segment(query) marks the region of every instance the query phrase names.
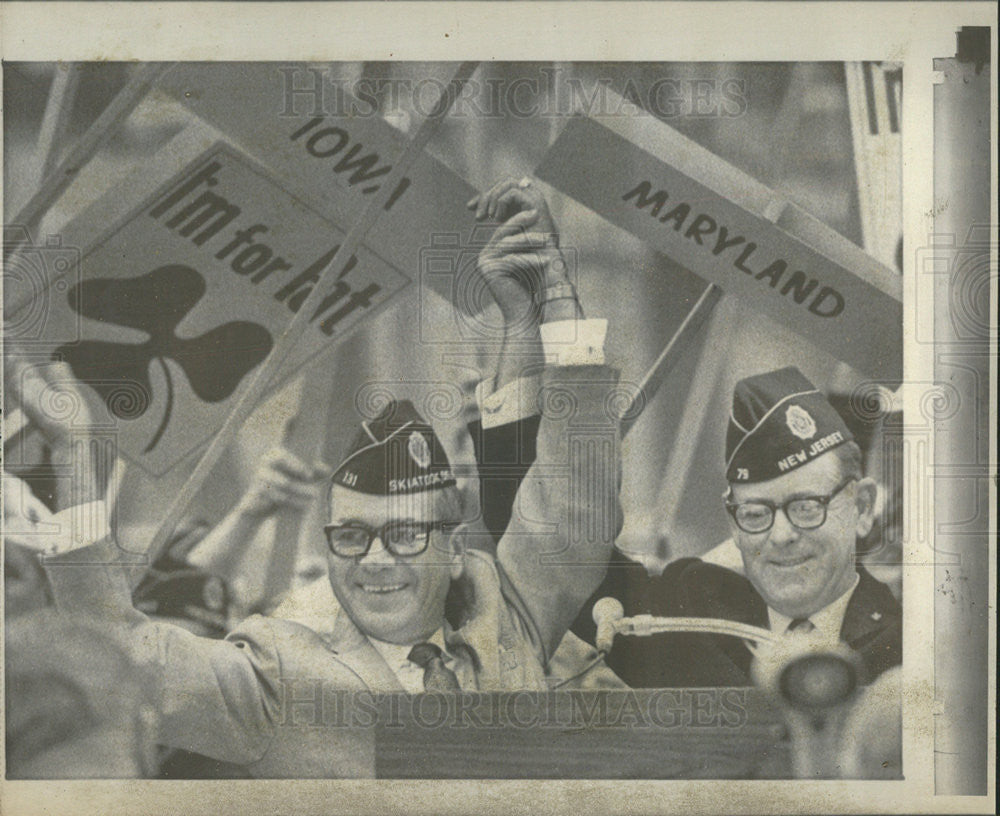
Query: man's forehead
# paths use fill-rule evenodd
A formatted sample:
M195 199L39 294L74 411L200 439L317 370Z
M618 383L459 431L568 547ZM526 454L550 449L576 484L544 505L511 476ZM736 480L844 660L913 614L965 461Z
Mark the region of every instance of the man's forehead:
M335 485L330 490L330 515L332 523L342 523L353 520L372 525L380 525L395 520L426 521L450 521L445 491L439 490L389 496L366 494Z
M767 481L754 483L731 483L732 498L736 501L745 501L763 499L777 502L799 495L822 495L835 487L840 477L839 459L835 453L831 451L788 473Z

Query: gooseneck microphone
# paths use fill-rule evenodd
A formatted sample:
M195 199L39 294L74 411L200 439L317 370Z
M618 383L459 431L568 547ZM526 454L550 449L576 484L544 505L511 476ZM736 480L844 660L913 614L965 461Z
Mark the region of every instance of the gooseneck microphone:
M595 639L595 645L598 651L605 655L610 652L614 638L617 633L617 623L624 619L624 609L620 601L612 597L604 597L596 602L592 610L592 618L597 627Z
M612 597L604 597L595 603L591 614L597 627L595 645L598 651L606 654L610 651L615 635L647 636L669 632L681 632L728 635L742 638L755 643L772 642L776 637L768 630L747 624L721 619L690 617L658 617L647 614L626 617L621 602Z
M844 723L861 690L863 667L856 653L845 644L821 634L796 634L782 637L769 630L743 623L721 619L686 617L667 618L643 614L626 617L622 603L613 597L603 597L594 604L592 617L597 627L595 641L597 656L575 679L598 664L610 653L616 636L644 637L670 632L683 632L735 636L746 641L754 656L751 672L754 684L776 703L787 726L793 745L793 772L797 778L835 778L843 774L838 762L850 740L844 740Z

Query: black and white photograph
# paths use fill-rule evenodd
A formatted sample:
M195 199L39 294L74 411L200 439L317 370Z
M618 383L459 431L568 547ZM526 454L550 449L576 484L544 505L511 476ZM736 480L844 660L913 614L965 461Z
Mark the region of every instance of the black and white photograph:
M774 4L759 15L742 3L604 4L604 12L573 17L571 3L448 4L57 3L49 20L41 3L3 4L3 315L4 791L11 813L389 812L412 813L991 812L995 783L996 14L983 4ZM210 24L246 14L213 51ZM521 28L543 33L530 49L509 42Z

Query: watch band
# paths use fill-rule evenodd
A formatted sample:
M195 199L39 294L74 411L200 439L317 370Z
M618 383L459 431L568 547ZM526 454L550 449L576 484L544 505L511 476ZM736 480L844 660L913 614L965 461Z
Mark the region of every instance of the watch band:
M570 281L560 281L546 287L541 293L541 301L543 304L550 301L560 299L577 299L577 295L575 287Z

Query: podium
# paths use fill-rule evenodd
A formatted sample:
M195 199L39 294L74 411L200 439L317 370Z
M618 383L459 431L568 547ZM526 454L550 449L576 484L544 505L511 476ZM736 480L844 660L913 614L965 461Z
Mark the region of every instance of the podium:
M525 692L495 694L427 695L385 695L374 699L378 713L374 725L376 769L377 778L468 779L755 779L792 778L791 746L779 714L755 688L709 688L705 689L673 689Z

